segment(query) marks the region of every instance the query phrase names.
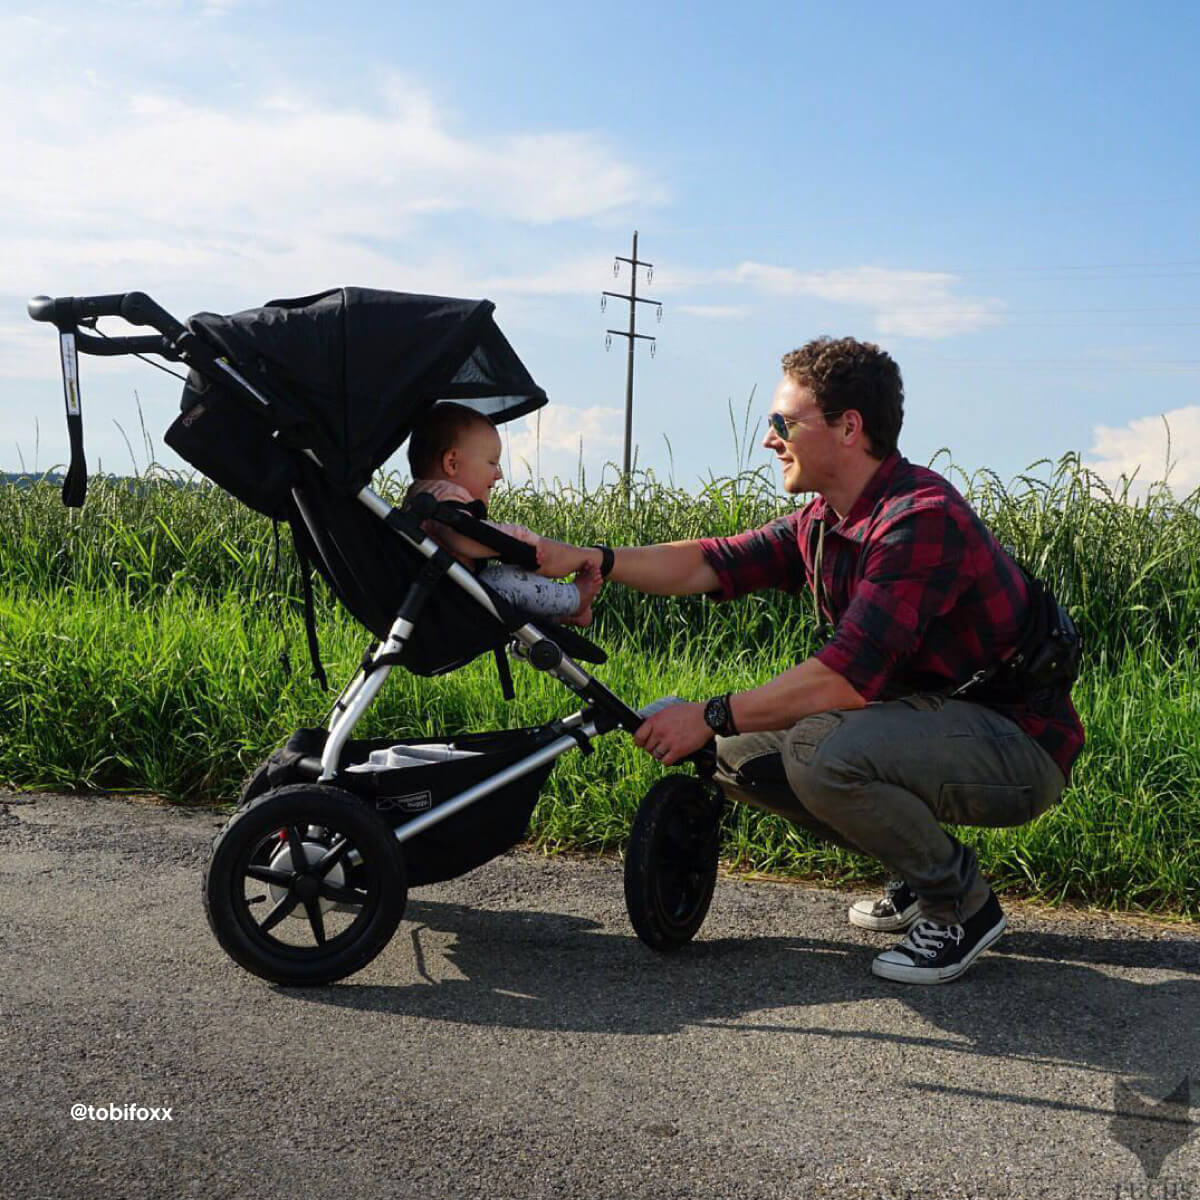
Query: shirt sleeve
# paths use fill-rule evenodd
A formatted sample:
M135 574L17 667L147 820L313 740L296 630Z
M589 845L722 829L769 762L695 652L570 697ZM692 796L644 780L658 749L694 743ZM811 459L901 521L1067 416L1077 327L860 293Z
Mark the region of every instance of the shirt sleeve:
M805 569L799 541L800 513L793 513L772 521L762 527L729 537L700 539L701 553L718 578L718 588L709 594L709 599L727 601L749 593L773 587L791 591L798 591L804 585Z
M844 677L868 702L878 697L897 668L918 649L929 623L948 612L973 580L968 540L951 513L943 507L910 508L875 534L864 555L862 573L848 606L839 619L832 640L815 655L821 662Z

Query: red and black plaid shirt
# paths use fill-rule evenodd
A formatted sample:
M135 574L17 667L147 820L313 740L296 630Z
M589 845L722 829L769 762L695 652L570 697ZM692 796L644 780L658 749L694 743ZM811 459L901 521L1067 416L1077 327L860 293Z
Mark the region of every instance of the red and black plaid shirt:
M868 702L961 685L978 671L993 665L1015 645L1029 605L1022 573L947 479L894 453L884 460L852 507L839 522L824 497L817 496L801 510L737 536L701 540L702 552L720 580L713 599L726 600L773 586L799 595L814 587L819 522L826 525L822 552L823 618L835 625L833 637L815 656L846 679ZM1031 702L991 705L1009 717L1051 755L1066 777L1084 742L1083 728L1068 695L1059 695L1036 708Z

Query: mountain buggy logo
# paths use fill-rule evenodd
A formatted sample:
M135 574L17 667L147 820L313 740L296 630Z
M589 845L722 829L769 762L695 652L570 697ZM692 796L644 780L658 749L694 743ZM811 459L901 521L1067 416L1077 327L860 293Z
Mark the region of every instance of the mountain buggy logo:
M432 796L430 791L426 790L397 797L381 797L376 800L376 807L379 812L398 811L409 813L416 813L429 810L432 806Z

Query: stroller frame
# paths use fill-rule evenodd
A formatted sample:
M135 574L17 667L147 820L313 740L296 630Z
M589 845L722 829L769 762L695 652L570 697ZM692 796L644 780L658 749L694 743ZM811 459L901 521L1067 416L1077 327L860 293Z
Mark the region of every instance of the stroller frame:
M384 637L367 656L333 703L325 731L297 731L280 763L278 751L255 772L230 823L218 838L205 882L209 922L225 950L242 966L277 983L326 983L359 969L385 946L403 913L407 888L406 861L398 848L483 799L547 770L559 756L576 747L590 754L592 738L620 727L633 734L647 715L668 700L634 711L587 671L531 619L513 611L422 529L421 520L435 514L494 546L503 558L531 566L529 547L424 495L410 512L398 509L366 485L354 498L423 558ZM351 733L378 694L419 625L425 605L444 577L506 630L508 654L557 679L584 701L579 711L524 732L535 744L528 752L397 823L370 807L372 765L345 761ZM707 749L692 757L703 779L673 776L658 782L643 802L626 866L626 900L636 930L654 949L672 949L692 938L706 914L716 872L716 826L721 800L710 783L714 755ZM88 297L35 298L28 303L30 317L57 326L72 456L63 491L64 504L80 506L86 490L77 353L110 355L151 353L181 363L240 396L246 404L274 408L271 395L143 292ZM263 957L253 938L214 916L214 889L229 888L229 869L222 859L222 840L238 841L224 858L235 857L248 876L297 890L300 877L316 874L322 905L338 906L356 893L349 874L364 867L361 845L370 848L368 867L382 870L385 884L356 943L337 955ZM156 329L150 336L104 337L83 333L105 315ZM256 821L259 833L287 821L265 859L246 849L246 829ZM327 820L344 822L354 843L334 869L337 846L321 838ZM303 899L320 951L325 937L315 891ZM297 489L292 490L296 511L317 544L322 535ZM313 446L292 444L288 447L324 467ZM359 812L344 811L345 792L366 801ZM670 859L674 874L664 883L664 862ZM467 741L494 735L458 735ZM559 640L579 638L559 630Z

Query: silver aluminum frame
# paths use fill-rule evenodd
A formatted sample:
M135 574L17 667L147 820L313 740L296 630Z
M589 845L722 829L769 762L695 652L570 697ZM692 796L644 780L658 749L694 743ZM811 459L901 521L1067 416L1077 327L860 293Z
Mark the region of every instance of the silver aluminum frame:
M556 759L565 752L580 745L577 735L566 734L394 830L397 840L403 842L484 797ZM338 697L331 714L318 783L334 779L344 744L392 670L391 664L385 663L369 671L360 669ZM454 562L445 575L469 595L487 612L499 620L499 615L486 591L463 565ZM384 656L401 652L414 629L413 621L398 617L373 655L372 663ZM581 692L592 682L588 673L564 653L560 662L548 671L575 692ZM585 738L597 735L597 724L581 710L561 720L562 726ZM395 509L367 486L358 493L358 500L385 521ZM527 623L513 632L514 639L527 650L546 637L535 627ZM400 529L395 531L429 560L442 548L429 536L417 541Z

